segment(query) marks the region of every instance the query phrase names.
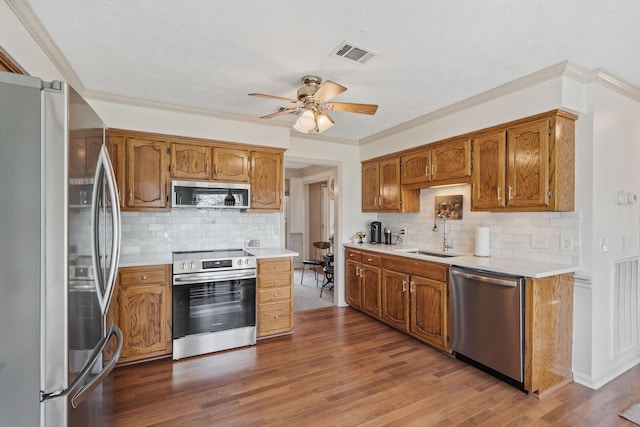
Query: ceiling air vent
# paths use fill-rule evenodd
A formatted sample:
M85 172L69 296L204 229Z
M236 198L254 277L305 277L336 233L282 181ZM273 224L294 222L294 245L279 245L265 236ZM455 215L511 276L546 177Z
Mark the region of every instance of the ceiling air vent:
M357 46L353 43L348 42L344 40L330 55L330 56L346 60L351 62L355 62L363 64L371 58L377 55L377 53L369 49L365 48L361 46Z

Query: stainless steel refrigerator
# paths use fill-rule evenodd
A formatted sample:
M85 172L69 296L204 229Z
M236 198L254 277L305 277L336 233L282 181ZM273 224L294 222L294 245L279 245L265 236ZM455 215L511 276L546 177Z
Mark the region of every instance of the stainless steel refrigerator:
M120 210L115 178L106 146L104 124L88 104L69 86L62 82L46 82L34 77L0 72L0 426L46 426L91 425L78 416L87 397L99 395L105 380L117 362L122 344L122 334L107 314L109 309L119 262L120 230Z

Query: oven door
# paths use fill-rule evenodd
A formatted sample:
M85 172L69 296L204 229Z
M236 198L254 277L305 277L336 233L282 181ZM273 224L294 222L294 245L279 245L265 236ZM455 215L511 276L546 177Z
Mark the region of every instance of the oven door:
M205 274L191 274L174 277L173 296L173 340L189 335L233 329L256 325L256 281L254 272L251 277L235 278L217 279L207 279Z

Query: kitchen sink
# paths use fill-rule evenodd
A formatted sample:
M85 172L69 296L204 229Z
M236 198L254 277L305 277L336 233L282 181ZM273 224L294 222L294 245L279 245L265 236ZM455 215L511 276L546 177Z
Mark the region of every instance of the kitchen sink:
M421 255L434 256L444 258L455 257L460 255L442 252L429 251L421 250L399 250L405 253L416 254Z

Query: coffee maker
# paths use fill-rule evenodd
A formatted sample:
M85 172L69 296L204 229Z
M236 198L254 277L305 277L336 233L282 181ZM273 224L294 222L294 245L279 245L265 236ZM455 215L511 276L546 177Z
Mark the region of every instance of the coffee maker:
M379 244L383 243L382 240L382 229L381 222L377 221L372 221L371 224L370 240L369 240L371 244Z

